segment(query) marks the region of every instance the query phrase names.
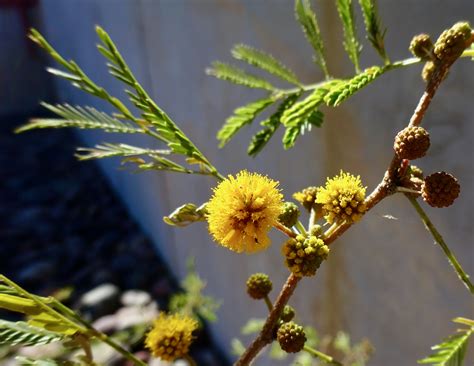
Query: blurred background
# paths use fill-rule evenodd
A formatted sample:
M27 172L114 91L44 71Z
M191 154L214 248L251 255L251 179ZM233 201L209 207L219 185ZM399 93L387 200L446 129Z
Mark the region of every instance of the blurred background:
M97 82L115 95L122 95L122 86L107 74L103 59L96 49L95 25L101 25L111 36L141 83L224 175L244 169L258 171L280 181L286 197L308 185L319 185L341 169L360 175L369 192L380 180L392 153L393 135L405 126L424 88L419 65L387 73L338 109L327 109L323 127L301 137L294 148L284 152L278 134L257 158L247 157L245 147L258 126L247 128L220 151L214 134L235 108L258 98L260 92L233 86L205 75L204 69L214 60L231 61L230 48L240 42L268 51L293 69L304 82L312 83L324 78L311 60L312 52L293 16L293 0L0 0L0 173L0 247L0 270L32 291L47 293L71 285L79 296L106 283L114 286L120 297L129 289L140 289L164 304L186 272L187 259L194 256L196 270L207 284L206 292L222 301L217 323L209 325L214 342L209 339L203 347L225 350L226 356L210 350L204 357L208 365L230 363L230 342L249 317L265 317L266 308L245 296L245 279L254 272L268 272L278 290L288 274L278 248L282 237L276 234L271 249L253 256L238 255L212 243L202 222L183 229L166 227L161 218L186 202L202 203L208 199L215 181L204 177L155 172L132 174L118 170L118 161L76 162L73 156L75 146L105 142L124 142L141 146L159 147L154 140L92 132L40 131L15 136L12 130L32 117L45 115L38 105L41 100L93 106L108 111L109 107L60 80L54 80L44 70L52 61L25 36L29 27L37 27L65 57L73 59ZM314 278L303 281L291 301L302 323L313 324L320 334L334 334L343 329L356 341L367 337L376 349L369 365L409 365L428 354L430 347L454 331L454 316L473 317L473 301L405 198L394 196L381 203L334 245L330 258ZM448 209L425 208L468 273L474 274L472 142L474 135L473 98L474 75L472 62L463 59L455 65L426 116L424 124L431 134L432 145L427 157L418 163L425 173L444 170L453 173L461 182L461 199ZM409 57L408 46L413 35L424 32L435 36L459 20L474 22L474 3L470 0L379 1L379 13L387 30L386 47L392 61ZM343 49L340 23L332 0L312 1L318 16L332 74L349 77L353 69ZM376 55L364 39L362 67L380 63ZM363 38L362 15L357 11L359 35ZM276 362L263 357L256 364L268 366ZM241 337L246 345L252 338Z

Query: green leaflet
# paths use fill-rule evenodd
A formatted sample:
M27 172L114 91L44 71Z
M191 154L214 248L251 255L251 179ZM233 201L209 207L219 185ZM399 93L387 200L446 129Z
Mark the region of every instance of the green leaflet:
M320 127L322 124L324 116L322 112L318 110L314 110L306 117L308 118L299 120L297 124L287 127L284 135L282 139L283 145L286 150L294 146L296 140L300 135L304 135L305 131L311 131L312 126Z
M350 59L354 65L357 73L360 72L359 57L361 50L361 46L357 40L355 22L355 18L353 9L352 0L337 0L336 3L337 9L342 22L344 34L344 47Z
M27 346L47 344L53 342L63 339L63 335L52 332L39 328L33 327L24 322L13 322L2 320L0 320L0 344L7 344L11 346L18 345Z
M378 66L374 66L365 70L361 73L355 76L351 79L344 81L340 81L330 88L329 92L324 96L324 101L328 106L337 107L348 98L367 85L373 81L379 76L383 74L387 70Z
M29 315L37 314L42 311L41 307L33 300L18 296L4 293L0 293L0 308L15 312L17 312Z
M173 226L184 227L195 222L205 221L207 212L206 207L206 202L199 207L192 203L187 203L177 208L168 216L163 217L163 221L169 225Z
M238 44L232 50L232 54L236 59L244 61L252 65L262 69L280 78L296 85L300 85L300 83L293 72L281 62L273 57L273 56L262 51L243 44Z
M324 45L321 36L317 20L316 15L311 8L308 0L295 0L295 14L297 19L301 25L306 38L313 48L315 52L314 61L322 70L327 79L329 75L326 63L324 52Z
M301 101L292 105L290 108L286 109L282 115L281 120L282 124L286 127L290 127L298 125L304 120L324 101L324 97L332 87L339 84L341 80L333 80L328 82L323 83L304 99Z
M371 44L387 65L391 62L388 59L384 45L384 40L386 32L386 29L382 29L381 22L377 13L377 5L376 0L359 0L363 15L367 36L367 38Z
M258 88L267 90L272 91L276 89L272 85L264 79L254 75L248 73L238 67L221 62L216 61L212 63L212 67L207 69L206 73L221 79L229 81L233 83L243 85L250 88Z
M294 93L286 98L279 106L276 112L271 115L271 116L260 123L264 128L255 134L252 138L249 146L247 152L249 155L255 157L265 146L271 138L281 124L280 120L283 113L290 107L294 104L301 94L302 93Z
M468 342L470 337L474 332L474 328L472 327L469 329L464 329L446 339L441 343L432 347L434 353L423 359L418 361L419 364L430 364L434 366L462 366L467 349Z
M62 104L53 105L46 103L41 103L42 106L63 118L64 119L33 119L23 126L16 129L15 132L19 133L34 129L73 127L83 129L101 129L107 132L130 133L145 133L144 129L119 120L103 112L99 111L94 108L86 106L86 107L73 106L66 104Z
M219 147L223 147L242 127L252 122L258 114L262 111L268 106L275 102L275 98L271 97L258 100L250 103L244 106L237 108L234 112L232 116L227 119L222 127L217 134L217 137L220 142Z

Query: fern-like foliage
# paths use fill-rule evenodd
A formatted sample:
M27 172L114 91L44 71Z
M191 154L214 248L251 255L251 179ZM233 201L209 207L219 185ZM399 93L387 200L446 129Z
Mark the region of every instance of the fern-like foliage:
M25 346L42 345L62 340L65 337L61 334L55 333L31 326L27 323L23 322L12 322L0 319L0 344L5 344L10 346L19 345Z
M429 364L435 366L462 366L465 356L469 339L474 332L474 328L460 330L455 334L449 337L439 344L432 347L434 353L423 359L418 361L419 364Z
M151 98L137 80L131 71L108 34L101 27L96 27L97 34L102 42L98 47L99 51L111 62L107 65L111 74L133 88L126 91L131 101L137 108L143 112L142 116L146 122L155 127L159 137L164 140L173 153L188 156L187 162L191 164L199 164L202 168L203 173L207 170L211 175L218 175L217 171L207 159L181 130L176 124Z
M363 15L367 36L367 38L376 51L380 56L384 60L385 64L389 64L390 62L385 49L384 41L386 30L382 27L380 19L377 12L377 5L376 0L359 0Z
M336 107L353 95L358 91L373 81L388 69L380 67L374 66L365 70L361 73L348 80L335 83L324 97L324 102L329 106Z
M227 119L222 127L217 134L217 137L220 142L219 147L223 147L240 129L246 125L250 124L256 117L256 116L275 101L275 98L270 97L255 101L244 106L237 108L234 112L234 114Z
M67 104L62 104L53 105L46 103L40 103L43 107L63 118L57 119L48 118L44 119L32 119L27 124L16 129L17 133L23 132L34 129L74 127L81 129L101 129L107 132L127 133L131 134L136 133L145 133L144 129L133 125L125 121L121 121L103 112L97 110L91 107L82 107L78 106L74 107Z
M217 61L213 62L211 67L206 70L206 73L215 77L251 88L264 89L270 91L274 91L275 87L271 83L264 79L254 75L250 74L243 70L235 66L224 63L222 62Z
M344 46L347 53L350 59L354 65L357 73L360 72L359 58L361 50L361 46L357 38L354 12L352 2L352 0L337 0L336 3L338 12L342 22L344 34Z
M161 141L167 145L170 150L159 150L141 149L140 153L133 154L130 146L119 144L101 145L91 149L82 149L78 157L83 160L116 156L127 156L130 160L135 155L141 155L148 153L152 163L141 163L136 165L141 169L146 170L150 169L167 170L176 172L204 174L213 176L218 179L223 179L217 170L176 124L150 97L135 77L107 33L101 27L96 27L96 31L101 43L98 48L101 53L108 61L108 67L111 74L127 86L125 91L133 105L141 112L141 116L136 116L126 107L124 103L91 80L83 70L73 61L68 61L53 48L39 32L32 30L30 34L30 38L49 53L66 71L50 68L49 71L55 75L70 81L73 85L84 91L108 102L118 111L111 115L96 110L90 107L74 107L67 105L52 105L44 103L43 105L52 112L58 115L63 119L35 119L26 125L19 128L16 132L21 132L39 128L46 128L73 127L85 129L100 129L110 132L133 133L141 133L146 134ZM199 169L191 169L182 164L162 156L171 154L184 156L187 164L192 165L198 164Z
M327 79L330 76L327 67L324 52L324 45L321 36L316 14L312 10L309 3L309 0L295 0L295 15L300 24L307 39L313 48L315 53L314 60L316 64L320 67Z
M276 111L268 118L260 122L263 127L263 129L256 133L252 138L249 146L247 152L251 156L256 156L265 146L274 134L278 128L281 124L281 120L283 113L295 103L299 97L301 93L297 92L288 96L283 102L281 102Z
M232 50L232 54L234 58L244 61L250 64L268 72L284 80L296 85L301 85L293 71L292 71L280 61L276 59L272 56L262 51L243 44L238 44Z
M304 99L294 104L289 108L284 111L281 117L281 122L286 128L282 141L285 149L293 147L298 137L311 129L312 126L321 127L323 120L323 113L319 110L319 106L323 103L325 95L327 94L332 86L339 84L340 80L334 80L323 83Z

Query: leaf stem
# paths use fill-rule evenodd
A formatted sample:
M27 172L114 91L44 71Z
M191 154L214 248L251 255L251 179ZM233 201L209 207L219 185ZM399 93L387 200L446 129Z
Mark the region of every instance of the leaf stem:
M343 364L332 357L309 346L305 345L303 349L303 350L316 357L330 364L334 365L343 366Z
M405 195L410 202L413 206L423 222L426 228L432 235L434 239L439 245L442 249L444 253L455 270L458 276L470 292L472 294L474 294L474 287L469 279L469 275L467 275L449 247L441 235L431 221L417 200L407 195Z
M291 238L294 238L298 235L290 229L285 226L279 222L276 222L274 225L275 228L279 230L286 235Z
M270 312L272 311L273 307L273 305L271 301L268 296L267 294L264 298L264 300L266 304L269 311Z

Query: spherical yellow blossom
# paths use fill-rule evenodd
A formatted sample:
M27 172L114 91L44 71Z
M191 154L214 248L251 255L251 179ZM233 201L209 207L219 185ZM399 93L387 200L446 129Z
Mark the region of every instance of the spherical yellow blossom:
M366 210L364 202L366 190L366 187L363 187L359 176L355 176L341 171L339 175L331 179L328 179L325 186L319 188L316 196L316 203L321 203L325 219L330 223L341 221L353 222L358 221Z
M173 361L184 356L188 353L190 345L194 338L192 334L198 327L198 322L190 317L178 314L168 315L164 313L160 313L159 317L154 322L153 327L147 334L145 342L146 346L151 352L154 357L167 361Z
M230 175L214 189L214 195L207 204L209 231L217 242L233 251L252 253L265 249L270 243L267 232L278 222L278 218L282 211L282 195L278 189L278 182L256 173L250 173L244 170L238 173L235 177Z

